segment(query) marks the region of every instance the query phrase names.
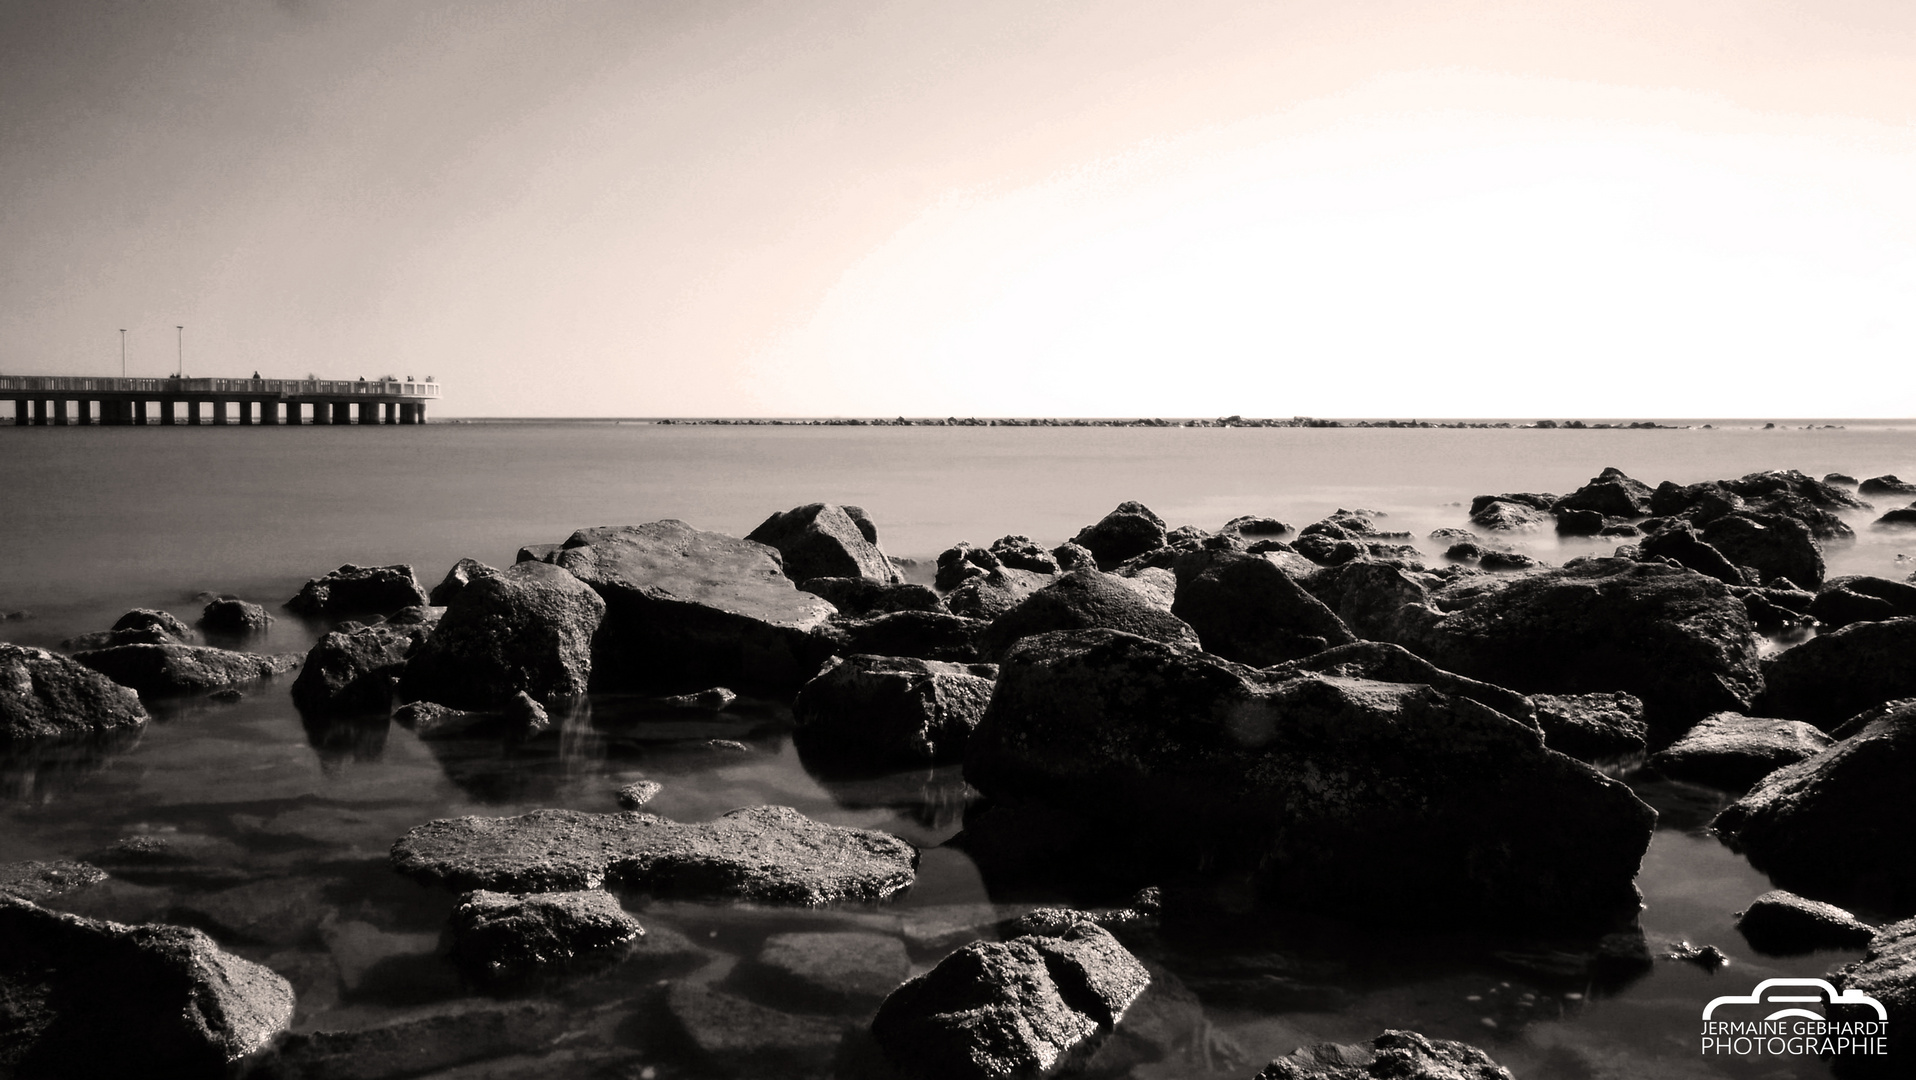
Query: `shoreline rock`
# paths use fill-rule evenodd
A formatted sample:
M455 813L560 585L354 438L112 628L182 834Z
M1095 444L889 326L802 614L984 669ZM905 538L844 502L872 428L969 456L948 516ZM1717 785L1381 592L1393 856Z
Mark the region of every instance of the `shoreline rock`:
M207 646L134 644L76 653L73 659L140 693L164 695L202 692L280 675L300 666L302 658L297 654L264 654L236 652Z
M0 749L20 748L39 740L94 738L143 728L149 717L137 694L78 661L41 649L0 643Z

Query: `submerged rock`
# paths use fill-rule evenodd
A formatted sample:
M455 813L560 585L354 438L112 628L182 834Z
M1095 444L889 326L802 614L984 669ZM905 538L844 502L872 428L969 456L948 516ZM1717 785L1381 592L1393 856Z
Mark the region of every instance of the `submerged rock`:
M1387 1030L1368 1045L1322 1043L1304 1047L1270 1062L1254 1080L1514 1080L1513 1075L1483 1051L1462 1042L1429 1038L1415 1032Z
M1228 551L1202 550L1179 557L1173 567L1177 575L1175 599L1170 611L1194 630L1206 651L1230 660L1260 667L1292 660L1357 640L1340 617L1265 557Z
M317 715L356 712L386 712L394 687L408 657L425 635L422 628L381 623L371 625L351 624L323 635L308 653L299 676L292 686L292 699L302 710Z
M989 654L996 657L1024 637L1057 630L1110 629L1177 644L1199 645L1198 636L1186 622L1146 601L1137 592L1122 585L1113 576L1092 570L1076 570L1061 576L993 620L983 639Z
M1800 954L1822 949L1861 947L1868 944L1875 931L1844 909L1778 889L1762 894L1745 910L1736 914L1736 926L1750 944L1759 951L1774 955Z
M855 931L778 933L768 937L755 958L739 969L732 981L751 990L755 997L805 1012L862 1013L875 1008L910 975L911 962L902 939L892 935Z
M1001 1077L1043 1077L1111 1032L1152 980L1144 966L1102 928L1079 922L1057 937L1029 935L1009 942L977 942L957 950L928 972L901 985L884 1001L871 1025L872 1033L886 1056L913 1075L949 1080L994 1080Z
M458 710L431 702L413 702L402 706L392 713L392 720L412 730L421 740L434 740L448 738L468 733L497 719L495 715L482 712Z
M797 726L794 738L805 752L845 763L877 768L900 768L961 759L965 744L990 699L997 668L989 665L961 665L899 657L857 655L834 659L800 691L791 709Z
M1734 713L1718 713L1704 719L1675 743L1649 758L1648 764L1662 776L1707 784L1728 791L1743 792L1778 768L1797 763L1828 748L1834 740L1812 725L1797 721L1750 717Z
M105 871L84 862L62 861L57 862L26 861L0 864L0 895L41 904L52 898L97 884L108 878Z
M675 980L665 991L663 1003L667 1028L690 1050L702 1070L719 1075L823 1080L832 1075L833 1062L849 1025L844 1019L788 1014L697 983Z
M461 558L448 572L439 584L433 588L427 602L434 607L447 607L474 581L499 575L500 570L471 558Z
M0 984L5 984L10 1027L0 1057L0 1067L20 1077L218 1076L268 1045L292 1020L295 995L286 980L262 966L224 952L201 931L162 925L129 926L53 913L20 899L0 896Z
M309 580L295 597L286 602L285 607L299 614L311 617L374 614L389 614L405 607L428 604L428 596L417 580L412 567L405 565L366 567L347 564L319 578Z
M391 850L396 870L423 882L464 890L536 892L600 888L608 882L692 898L733 898L816 905L844 899L880 900L910 885L918 856L913 846L885 833L820 824L787 807L762 806L734 810L706 824L680 824L645 813L596 814L564 810L541 810L517 817L440 819L412 829Z
M539 971L603 957L644 934L638 921L626 913L614 897L600 890L553 892L519 895L479 890L460 897L450 920L453 958L467 970L487 982L511 981Z
M695 529L670 519L644 525L585 529L574 533L553 561L593 588L607 604L593 650L594 686L610 689L672 684L795 687L811 676L828 653L814 636L836 610L822 598L800 591L784 574L778 552L762 544Z
M1916 617L1856 623L1816 637L1763 662L1765 688L1755 708L1764 714L1808 722L1827 730L1882 702L1916 695Z
M286 1037L266 1075L301 1080L364 1080L421 1075L548 1046L578 1020L575 1012L551 1001L488 1002L461 1002L440 1006L425 1016L414 1014L352 1030L301 1031Z
M878 547L876 527L860 507L813 503L772 515L746 537L780 551L786 575L795 582L824 577L850 577L885 584L903 584L903 577Z
M40 649L0 642L0 747L15 747L35 740L100 736L116 732L140 730L149 718L136 693L77 661Z
M125 645L75 654L74 659L123 685L145 694L174 694L204 691L279 675L300 665L298 654L262 654L237 652L204 646L174 645Z
M1643 703L1632 694L1614 692L1573 695L1532 695L1531 699L1548 748L1587 762L1644 752L1647 746L1648 726L1643 719Z
M1901 701L1885 707L1838 744L1796 764L1784 767L1761 779L1748 794L1718 814L1711 827L1779 885L1815 897L1862 903L1884 910L1909 910L1916 905L1916 803L1906 796L1916 785L1916 701Z
M398 686L402 696L470 709L498 708L521 692L544 704L585 695L591 675L593 637L606 613L606 604L593 589L559 567L526 561L494 575L477 578L461 591L432 632L418 645L406 664Z
M1280 679L1198 652L1107 631L1082 631L1029 637L1006 657L992 702L966 753L965 779L1000 805L1033 804L1095 824L1050 858L1140 884L1195 871L1249 875L1264 902L1349 915L1357 911L1403 923L1599 927L1634 915L1639 901L1633 882L1656 815L1623 785L1570 758L1546 751L1537 730L1478 703L1424 686L1315 675ZM974 838L968 822L966 848L992 873L989 833Z

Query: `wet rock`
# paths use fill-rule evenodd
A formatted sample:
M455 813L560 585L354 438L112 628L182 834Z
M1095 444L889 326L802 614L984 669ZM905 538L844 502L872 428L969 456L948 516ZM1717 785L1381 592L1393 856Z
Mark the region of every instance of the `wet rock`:
M1916 616L1916 586L1876 577L1853 576L1827 580L1807 611L1825 627L1835 629L1857 622Z
M1812 725L1797 721L1750 717L1728 712L1708 716L1672 745L1652 756L1647 763L1661 775L1674 779L1696 781L1728 791L1743 792L1776 769L1799 762L1828 748L1834 740Z
M1679 523L1658 531L1643 541L1639 548L1645 557L1670 559L1680 565L1732 585L1744 585L1743 576L1737 566L1714 547L1702 540L1695 530L1686 523Z
M866 618L833 617L827 625L816 632L823 651L840 655L864 654L909 657L956 663L973 663L982 659L981 638L989 624L986 620L938 612L913 612L890 613Z
M411 1016L355 1030L298 1032L287 1037L263 1073L274 1080L375 1080L418 1075L548 1046L578 1019L573 1011L553 1002L482 1003L457 1003L427 1016Z
M1916 528L1916 504L1910 507L1891 510L1883 515L1872 523L1872 528L1884 530Z
M1444 551L1444 558L1451 562L1465 564L1474 564L1483 556L1488 549L1476 542L1470 541L1463 541L1451 545Z
M1398 565L1366 559L1359 559L1334 567L1325 568L1300 579L1301 584L1335 613L1359 637L1370 640L1390 641L1398 635L1398 619L1407 606L1421 607L1429 601L1429 587L1436 579L1413 573Z
M1068 848L1054 853L1058 868L1143 884L1194 871L1248 875L1264 902L1349 915L1359 911L1400 922L1601 926L1637 911L1633 880L1656 815L1623 786L1581 763L1545 750L1537 730L1473 701L1422 686L1313 675L1280 680L1199 652L1103 630L1029 637L1006 657L990 708L967 749L965 779L1000 806L1034 805L1097 824L1094 829L1060 833ZM965 847L991 875L995 854L968 820ZM1041 830L1021 828L1020 842L1036 840Z
M475 580L499 576L500 570L474 559L461 557L448 572L439 584L433 588L427 601L430 606L447 607Z
M608 606L593 649L594 686L609 689L667 684L796 687L811 675L827 655L813 635L835 611L824 599L799 591L784 574L777 551L755 542L696 530L679 521L667 520L644 525L585 529L574 533L554 561L597 591Z
M107 878L106 872L85 862L63 861L52 862L36 861L0 863L0 895L42 904L53 898L97 884Z
M1730 958L1714 945L1698 946L1686 940L1669 942L1668 950L1663 955L1664 959L1694 964L1707 971L1714 972L1730 964Z
M911 963L903 941L896 936L856 931L779 933L767 938L756 957L737 971L731 981L753 997L801 1012L864 1014L875 1008L910 975Z
M730 1076L821 1078L831 1075L835 1055L849 1025L842 1019L796 1015L771 1009L703 985L680 981L667 987L664 1004L668 1027L690 1050L704 1069Z
M1549 748L1586 762L1590 762L1643 752L1647 747L1648 725L1643 719L1643 703L1633 695L1621 692L1573 695L1533 695L1529 698L1536 710L1536 717Z
M639 780L621 787L617 792L617 799L621 807L630 810L645 806L662 791L663 787L659 782L651 780Z
M918 854L909 844L885 833L820 824L786 807L760 806L731 811L711 822L686 825L643 813L595 814L563 810L541 810L517 817L440 819L412 829L394 846L391 859L396 870L423 882L464 890L535 892L598 888L610 881L631 887L696 898L735 898L816 905L844 899L872 900L885 898L910 885Z
M1916 701L1903 701L1884 708L1859 730L1827 750L1767 775L1744 797L1721 812L1711 824L1714 830L1780 886L1815 897L1894 911L1916 907L1916 805L1906 795L1916 781Z
M870 1028L889 1059L916 1075L952 1080L1047 1075L1115 1027L1151 981L1148 971L1107 932L1091 924L1078 924L1059 937L1029 936L1004 943L978 942L958 950L929 971L897 988L881 1006Z
M429 702L413 702L402 706L393 712L391 719L414 731L421 740L434 740L454 737L468 733L497 719L494 715L482 712L459 710Z
M191 641L192 633L183 621L166 611L154 609L133 609L121 616L112 627L112 631L126 631L147 630L162 633L179 642Z
M1271 1061L1255 1080L1367 1080L1389 1078L1396 1080L1513 1080L1512 1074L1483 1051L1462 1042L1428 1038L1416 1032L1387 1030L1368 1045L1322 1043L1300 1048L1291 1054Z
M1822 479L1822 483L1831 487L1840 488L1854 488L1858 486L1858 480L1854 477L1838 472L1833 472L1825 475Z
M1750 566L1759 572L1763 582L1785 577L1802 589L1815 589L1823 582L1824 564L1820 548L1807 527L1795 519L1778 515L1736 512L1714 519L1702 529L1701 538L1738 566Z
M1552 508L1560 513L1567 510L1594 512L1605 517L1641 518L1651 514L1650 504L1653 492L1649 486L1633 479L1614 467L1608 467L1577 491L1556 501Z
M124 614L110 630L85 634L63 641L60 647L72 651L87 651L132 644L186 644L194 640L193 632L178 618L163 610L149 609L134 609Z
M971 618L992 619L1015 607L1027 597L1057 580L1055 576L1008 568L998 567L985 574L969 577L956 587L945 600L946 607L954 614Z
M1533 569L1541 565L1534 557L1518 552L1490 550L1481 553L1478 559L1479 568L1489 571L1517 571Z
M1389 637L1447 670L1526 693L1566 694L1625 691L1644 701L1649 721L1680 726L1715 711L1745 710L1763 681L1757 663L1757 642L1743 604L1722 583L1684 569L1618 559L1577 559L1562 567L1513 578L1463 578L1433 592L1427 605L1408 605L1392 618Z
M618 949L644 934L644 930L610 894L597 890L553 892L519 895L479 890L460 897L450 920L453 959L484 982L514 981L541 969L563 968L584 961L610 959Z
M381 623L370 625L351 624L323 635L308 653L291 691L294 703L312 715L386 712L396 683L408 657L426 634L420 628Z
M432 632L419 643L406 664L398 688L402 696L468 709L499 708L522 692L544 704L585 695L591 675L593 638L608 608L598 594L572 574L546 563L528 562L471 582L460 592Z
M295 1000L290 984L267 968L224 952L200 931L161 925L130 926L53 913L21 899L0 896L0 981L6 984L11 1024L3 1054L9 1074L23 1077L140 1076L216 1076L267 1046L291 1021Z
M1275 518L1253 515L1244 515L1232 519L1224 524L1221 532L1234 533L1247 537L1281 537L1291 532L1290 526Z
M76 661L41 649L0 643L0 747L16 747L36 740L83 738L140 730L149 718L136 693Z
M1142 504L1134 501L1125 501L1098 522L1083 528L1071 541L1092 553L1100 569L1110 569L1138 555L1165 546L1167 532L1164 521Z
M1540 530L1547 520L1546 513L1521 504L1499 500L1493 500L1471 515L1470 520L1472 525L1490 532L1532 532Z
M1337 566L1363 557L1367 552L1367 547L1355 541L1318 533L1299 535L1293 546L1299 554L1317 564L1324 566Z
M273 619L262 606L237 599L216 599L206 605L198 622L199 627L208 633L237 637L249 636L266 633L270 629Z
M1198 634L1183 620L1150 604L1106 574L1088 570L1078 570L1062 575L992 621L983 638L988 654L996 658L1023 637L1058 630L1110 629L1177 644L1199 645Z
M227 884L252 879L248 852L233 841L200 833L170 832L124 837L105 849L87 856L88 861L110 872L114 877L135 882L161 884L190 884L203 888L210 884Z
M1916 1024L1916 918L1884 926L1871 938L1863 958L1831 973L1831 982L1842 991L1858 991L1881 1004L1889 1017L1887 1053L1870 1069L1871 1063L1852 1058L1850 1064L1862 1066L1854 1070L1844 1069L1842 1075L1896 1076L1916 1050L1916 1036L1911 1033ZM1868 1004L1830 1005L1825 1008L1825 1017L1834 1022L1873 1022L1883 1019Z
M168 913L169 920L199 927L219 935L220 939L294 946L312 936L328 909L323 883L310 879L266 878L210 892L187 894Z
M737 694L725 687L710 687L696 692L653 699L650 704L663 708L704 712L722 712L737 700Z
M968 541L961 541L939 554L933 583L938 590L949 592L970 578L984 575L1001 568L1002 564L988 548L976 547Z
M237 652L204 646L174 645L126 645L74 654L73 659L142 694L172 694L198 692L275 676L300 666L298 654L262 654Z
M962 665L898 657L855 655L834 659L800 691L791 709L798 728L793 737L808 755L819 755L839 762L877 768L902 768L961 759L966 741L989 701L997 669L989 665Z
M547 730L552 724L544 707L523 690L505 702L500 714L505 732L509 737L523 739Z
M786 575L794 582L819 577L843 577L858 578L884 584L902 584L903 577L878 547L876 527L860 507L815 503L771 515L746 538L777 549L781 554Z
M1558 509L1555 514L1555 530L1561 536L1593 536L1601 534L1606 524L1604 516L1598 510Z
M1763 893L1745 910L1737 913L1736 926L1750 944L1761 952L1774 955L1802 954L1821 949L1857 948L1867 945L1876 931L1842 908L1808 899L1781 889Z
M1349 627L1323 603L1265 557L1226 551L1202 550L1181 556L1175 565L1177 577L1176 598L1170 611L1194 630L1206 651L1234 661L1260 667L1292 660L1356 640Z
M1883 496L1916 495L1916 484L1903 481L1893 474L1886 474L1881 476L1869 478L1861 481L1858 487L1860 494Z
M1262 674L1266 680L1281 681L1312 673L1334 677L1430 686L1444 693L1475 701L1534 728L1539 706L1532 706L1534 700L1501 687L1460 676L1439 668L1398 645L1380 642L1360 641L1326 650L1305 658L1266 668Z
M1474 496L1468 511L1472 516L1481 512L1492 503L1500 501L1522 506L1539 511L1549 511L1561 497L1547 493L1530 493L1518 492Z
M877 583L864 578L844 577L819 577L802 580L800 590L822 597L845 615L862 616L901 611L944 612L943 600L933 590L922 585L903 583Z
M1817 637L1763 661L1765 689L1755 708L1762 714L1809 722L1827 731L1871 707L1890 700L1916 696L1916 617L1856 623Z
M389 614L402 608L428 603L428 596L417 580L412 567L405 565L366 567L347 564L319 578L310 580L284 606L298 614L311 617L377 614Z

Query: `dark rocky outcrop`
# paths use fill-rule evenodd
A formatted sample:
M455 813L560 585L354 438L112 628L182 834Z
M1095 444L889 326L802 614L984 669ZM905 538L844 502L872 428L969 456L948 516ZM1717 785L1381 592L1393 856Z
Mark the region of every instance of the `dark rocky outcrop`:
M366 567L347 564L319 578L310 580L284 606L298 614L311 617L329 617L376 614L387 615L406 607L428 604L428 596L417 580L412 567L405 565Z
M1875 931L1847 911L1833 905L1807 899L1784 890L1772 890L1761 895L1745 910L1737 913L1736 926L1750 944L1759 951L1773 955L1801 954L1821 949L1855 948L1867 945Z
M952 613L971 618L992 619L1015 607L1027 597L1058 579L1054 576L999 566L986 573L965 578L945 599L945 605Z
M450 920L453 959L472 975L487 983L513 982L538 972L603 959L645 933L639 922L626 913L614 897L600 890L551 892L520 895L479 890L460 897Z
M1512 1074L1481 1050L1459 1041L1428 1038L1416 1032L1387 1030L1368 1045L1322 1043L1299 1048L1291 1054L1270 1062L1254 1080L1514 1080Z
M1916 919L1908 919L1880 928L1868 943L1863 959L1830 974L1831 982L1842 991L1859 991L1881 1004L1889 1020L1887 1052L1873 1060L1853 1055L1838 1061L1838 1076L1900 1077L1906 1074L1907 1064L1916 1047L1916 955ZM1882 1019L1872 1007L1862 1003L1851 1005L1831 1005L1825 1009L1828 1020L1839 1022L1873 1022Z
M1598 761L1643 752L1647 746L1648 726L1643 717L1643 703L1633 695L1621 692L1572 695L1532 695L1530 699L1549 748L1586 762Z
M1176 644L1199 645L1198 635L1186 622L1153 605L1105 573L1079 569L1059 577L992 621L983 638L988 655L996 659L1021 638L1057 630L1109 629Z
M1245 537L1264 537L1279 538L1291 532L1290 526L1280 520L1271 517L1254 515L1244 515L1228 520L1219 532L1224 533L1232 533Z
M71 651L88 651L132 644L186 644L195 640L193 633L185 624L168 612L152 609L135 609L126 613L108 630L82 634L61 642L61 648Z
M1383 642L1361 641L1332 648L1295 661L1264 668L1263 675L1267 680L1280 681L1308 674L1395 683L1427 685L1452 696L1467 698L1535 728L1538 709L1532 699L1498 686L1463 677L1441 669L1400 646Z
M1164 521L1142 504L1134 501L1125 501L1098 522L1083 528L1071 542L1089 551L1096 560L1099 568L1109 570L1134 557L1165 546L1166 528Z
M1520 552L1495 550L1485 550L1478 557L1478 566L1483 570L1501 572L1519 571L1535 569L1543 564L1533 557Z
M1798 721L1752 717L1726 712L1707 717L1674 743L1651 757L1647 763L1662 776L1707 784L1728 791L1743 792L1776 769L1797 763L1830 747L1832 739L1812 725Z
M877 583L864 578L842 577L818 577L803 580L798 587L802 590L824 598L842 614L850 616L865 616L902 611L944 612L944 602L935 591L922 585L906 583Z
M605 616L606 604L590 587L562 569L544 563L525 562L493 575L476 578L459 593L430 635L420 642L406 665L399 684L401 696L469 709L497 708L522 691L543 704L584 695L591 677L593 637Z
M1849 576L1828 580L1816 595L1807 611L1825 627L1833 630L1860 621L1878 621L1901 617L1916 617L1916 585L1867 576Z
M9 1030L0 1046L0 1072L22 1078L197 1077L226 1075L229 1069L268 1046L293 1018L294 994L286 980L262 966L224 952L201 931L165 925L129 926L54 913L17 898L0 897L0 989L4 989Z
M1522 504L1498 499L1486 503L1482 508L1472 513L1469 520L1473 526L1491 532L1532 532L1540 530L1548 520L1547 513Z
M1891 473L1862 480L1858 486L1861 495L1893 496L1916 495L1916 483L1904 482Z
M1766 715L1810 722L1828 731L1849 718L1888 700L1916 696L1916 618L1902 618L1856 623L1819 636L1763 661L1764 690L1755 710Z
M76 661L41 649L0 642L0 748L14 748L37 740L86 738L142 729L149 718L136 693Z
M834 659L800 691L791 708L797 727L793 737L807 754L845 764L876 768L903 768L960 759L972 729L977 725L991 696L997 669L988 665L962 665L899 657L855 655Z
M823 653L842 655L864 654L909 657L957 663L975 663L983 658L982 637L989 624L986 620L939 612L906 611L861 618L836 615L815 633Z
M1170 612L1189 625L1197 634L1206 651L1240 663L1261 667L1291 660L1355 641L1355 636L1336 614L1264 556L1221 550L1201 550L1180 556L1175 564L1176 595Z
M1396 563L1366 559L1357 559L1335 567L1324 568L1299 579L1300 583L1332 611L1360 638L1378 641L1395 641L1399 632L1399 619L1407 606L1420 606L1429 602L1430 588L1441 583L1438 578L1416 572Z
M198 626L206 633L231 637L244 637L266 633L274 620L261 605L235 599L216 599L206 605L198 621Z
M596 814L564 810L541 810L517 817L440 819L412 829L391 850L396 870L420 881L463 890L539 892L600 888L608 882L691 898L727 898L816 905L834 901L883 899L910 885L918 857L911 845L885 833L820 824L787 807L763 806L734 810L706 824L682 824L644 813Z
M448 572L438 585L433 588L427 602L434 607L447 607L475 580L497 576L501 572L495 568L471 558L460 558Z
M1688 523L1675 523L1650 535L1638 546L1644 557L1667 559L1692 570L1732 585L1744 585L1745 581L1739 568L1714 547L1703 540Z
M1857 488L1858 481L1855 477L1839 472L1833 472L1825 475L1822 479L1822 483L1833 488Z
M1916 504L1909 507L1890 510L1872 523L1872 528L1884 530L1896 530L1916 528Z
M1575 492L1556 501L1552 508L1560 513L1564 511L1590 511L1606 517L1641 518L1651 514L1652 489L1647 485L1633 479L1614 467L1606 467L1601 473Z
M794 582L821 577L852 577L883 584L902 584L904 579L878 546L876 527L860 507L813 503L771 515L746 537L780 551L786 575Z
M1916 784L1916 701L1902 701L1881 710L1855 732L1830 749L1766 775L1747 795L1718 814L1711 827L1781 886L1814 897L1890 911L1916 909L1916 804L1907 794Z
M303 710L316 715L361 712L383 713L389 708L394 686L409 655L424 636L422 627L379 623L370 625L348 624L323 636L308 653L299 676L292 686L293 701Z
M573 533L553 561L593 588L606 602L606 614L594 642L594 687L608 689L722 684L741 687L794 688L812 675L828 654L813 635L836 611L824 599L798 590L785 575L777 552L763 544L699 530L670 519L643 525L586 529Z
M1739 511L1716 518L1702 528L1701 538L1735 564L1754 568L1765 583L1784 577L1803 589L1816 589L1823 581L1825 566L1820 548L1807 526L1792 517Z
M237 652L204 646L176 645L125 645L74 654L73 659L142 694L175 694L200 692L266 678L291 670L301 664L298 654L262 654Z
M1056 574L1061 572L1057 557L1030 538L1022 535L1007 535L993 542L988 549L1003 566L1045 574Z
M977 942L952 953L930 971L898 987L883 1003L871 1024L871 1032L886 1055L911 1074L937 1080L996 1080L1003 1077L1045 1077L1112 1030L1151 982L1144 966L1102 928L1079 922L1057 937L1030 935L1007 942Z
M1136 885L1194 872L1248 875L1264 902L1420 923L1592 927L1635 915L1637 898L1633 880L1656 815L1625 788L1578 761L1545 750L1537 730L1474 701L1422 686L1313 675L1283 680L1201 653L1106 630L1029 637L1006 657L993 700L966 753L965 778L996 804L986 816L1028 804L1096 823L1047 859ZM968 825L964 847L992 874L991 834Z
M1602 514L1594 510L1588 510L1564 508L1555 511L1555 530L1561 536L1595 536L1601 534L1606 526L1606 520Z
M1557 495L1545 493L1512 492L1514 493L1487 494L1474 497L1469 508L1469 514L1474 515L1479 513L1492 503L1500 501L1527 507L1539 511L1548 511L1561 499Z

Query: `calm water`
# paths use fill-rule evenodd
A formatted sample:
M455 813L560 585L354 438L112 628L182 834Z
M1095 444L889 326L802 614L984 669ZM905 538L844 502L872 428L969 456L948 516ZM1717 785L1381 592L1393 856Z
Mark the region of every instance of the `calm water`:
M1055 545L1123 499L1141 499L1172 523L1214 528L1239 513L1271 514L1299 526L1341 506L1375 508L1417 535L1461 521L1472 495L1505 491L1570 491L1608 464L1646 481L1692 482L1772 468L1916 477L1916 430L1883 425L1827 430L1540 431L722 428L592 424L442 425L414 428L0 430L0 612L27 609L34 619L0 623L0 638L50 646L142 605L195 617L198 592L232 592L275 608L307 578L342 563L413 563L428 586L462 555L506 565L521 544L559 541L577 527L672 518L741 536L771 512L814 500L864 505L892 554L927 559L953 542L1022 533ZM125 836L156 832L201 838L218 873L117 883L91 902L101 915L193 922L292 979L300 993L299 1028L338 1029L474 1004L435 952L451 896L413 886L385 869L385 850L405 829L433 817L560 806L610 811L616 787L645 775L665 784L651 810L686 821L757 802L788 804L822 820L889 830L927 847L957 831L965 790L954 769L853 782L815 778L792 751L784 702L748 701L709 721L660 718L632 701L596 700L554 735L513 751L485 743L423 744L402 728L360 724L307 729L278 683L253 686L239 704L170 700L137 743L101 758L16 764L0 778L0 861L81 857ZM1482 1044L1521 1076L1823 1076L1817 1062L1705 1062L1694 1047L1702 1004L1771 975L1819 975L1854 953L1771 960L1750 954L1730 918L1769 883L1701 831L1722 797L1696 788L1638 785L1665 815L1641 874L1648 940L1715 943L1735 958L1720 975L1669 962L1622 989L1575 987L1524 974L1472 949L1393 940L1358 926L1312 941L1273 930L1323 992L1309 1008L1212 991L1172 1060L1135 1069L1139 1077L1203 1075L1206 1044L1218 1075L1243 1076L1304 1041L1366 1038L1391 1025ZM681 978L716 981L776 930L853 925L905 933L921 969L951 946L923 932L989 900L964 856L933 849L910 895L879 910L769 913L629 901L658 939L679 931L709 951L709 962ZM606 1020L633 1011L661 973L638 962L556 994L581 1009L567 1046L621 1075L679 1068L644 1026ZM1202 990L1254 967L1271 942L1167 944L1158 960ZM1870 533L1858 515L1859 544L1827 553L1833 571L1907 576L1916 543ZM323 628L283 616L267 648L302 652ZM1546 535L1532 549L1551 561L1604 545L1559 546ZM751 754L710 750L712 737L745 741Z

